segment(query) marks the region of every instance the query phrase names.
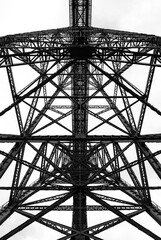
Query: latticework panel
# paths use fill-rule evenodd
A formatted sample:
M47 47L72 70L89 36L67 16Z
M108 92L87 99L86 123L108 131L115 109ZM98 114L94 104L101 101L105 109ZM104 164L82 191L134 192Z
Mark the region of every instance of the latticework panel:
M161 39L157 37L148 35L84 27L70 28L30 33L4 37L0 39L0 69L1 83L0 94L1 98L0 113L0 177L1 205L0 216L2 240L10 238L14 239L30 225L37 223L51 229L51 239L70 239L74 240L105 239L110 235L115 239L125 238L124 228L129 227L144 239L160 239L161 211L159 204L161 169L160 157L161 151L161 135L160 130L161 106L160 102L161 46ZM126 231L126 235L130 236L130 232Z

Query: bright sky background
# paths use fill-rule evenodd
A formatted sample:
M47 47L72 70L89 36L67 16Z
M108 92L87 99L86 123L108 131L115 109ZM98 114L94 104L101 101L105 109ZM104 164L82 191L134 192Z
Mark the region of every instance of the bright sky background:
M69 3L68 0L0 0L0 7L1 11L0 16L0 36L19 33L51 29L65 27L69 27L69 11L68 7ZM161 29L160 25L161 21L161 0L93 0L92 26L96 27L100 27L108 29L113 29L152 34L161 36ZM29 237L29 230L27 229L21 233L12 238L14 240L20 239L29 240L36 240L39 235L39 228L30 227L30 234L32 230L32 237ZM44 228L44 230L41 234L41 239L54 239L50 235L51 231ZM142 236L138 230L138 236L134 239L139 240L143 240ZM125 231L132 232L134 228L130 227ZM143 239L146 239L145 234ZM17 238L17 236L21 237Z
M1 11L0 18L0 36L11 34L18 33L57 28L69 26L68 7L68 0L0 0L0 7ZM93 7L92 26L115 29L138 32L142 32L156 35L161 36L161 28L159 27L161 20L161 1L159 0L92 0Z

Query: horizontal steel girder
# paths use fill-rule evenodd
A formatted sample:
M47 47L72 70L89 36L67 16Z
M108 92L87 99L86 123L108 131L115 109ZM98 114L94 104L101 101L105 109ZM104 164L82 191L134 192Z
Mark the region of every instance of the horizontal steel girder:
M136 136L113 135L87 135L89 136L81 135L77 135L76 137L69 135L50 135L42 136L44 135L32 136L25 136L6 134L0 134L0 142L19 142L24 141L37 142L53 142L57 143L61 141L66 142L82 141L99 142L130 142L134 141L139 142L161 142L161 134L151 134Z

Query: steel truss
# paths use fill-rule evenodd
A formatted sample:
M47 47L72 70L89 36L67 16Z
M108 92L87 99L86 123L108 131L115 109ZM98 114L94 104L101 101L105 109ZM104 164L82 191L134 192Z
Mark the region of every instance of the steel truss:
M161 225L161 208L152 201L159 200L161 186L160 182L161 176L161 137L160 124L161 116L159 83L161 71L161 38L151 35L96 28L91 27L91 0L70 0L70 27L61 29L43 31L0 37L0 73L2 83L0 117L0 140L1 144L0 153L0 175L1 181L0 188L2 201L8 201L0 208L1 240L9 239L33 223L36 222L58 232L61 240L69 239L74 240L105 239L101 234L105 231L124 222L128 223L146 235L154 239L160 240L161 236L142 221L142 214L148 214L157 224ZM25 222L15 225L12 229L3 227L15 214L25 217ZM70 212L70 222L64 224L57 220L60 210L62 215L64 211ZM90 218L89 211L102 213L107 217L105 221L93 214L96 221Z

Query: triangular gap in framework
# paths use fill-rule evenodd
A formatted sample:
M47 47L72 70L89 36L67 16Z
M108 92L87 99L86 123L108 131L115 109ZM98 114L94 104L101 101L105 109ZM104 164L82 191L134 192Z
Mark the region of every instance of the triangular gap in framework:
M123 206L121 207L132 206L137 203L134 200L124 193L118 190L119 191L108 191L108 195L107 195L107 190L105 194L105 191L97 192L94 193L99 196L99 194L104 196L105 197L107 196L107 198L115 198L117 199L116 201L104 200L106 199L102 200L112 206L118 207ZM88 220L88 227L90 227L96 224L98 224L104 222L109 221L113 219L118 218L118 215L115 214L111 211L107 209L105 211L105 209L103 210L89 211L87 212ZM90 207L90 205L101 207L102 205L97 203L97 202L92 199L88 197L87 198L87 203ZM122 212L125 214L128 214L133 212L135 210L127 210ZM124 201L124 203L117 202L120 200L120 201ZM99 218L97 217L98 215L99 213ZM122 227L120 224L120 228Z
M33 69L29 66L27 65L23 65L21 66L17 66L13 68L12 69L16 91L18 93L39 77L39 74ZM35 81L35 84L34 84L30 87L27 89L27 92L33 88L33 87L37 85L38 81Z
M135 89L135 88L139 90L140 92L144 93L145 91L146 86L148 78L149 70L149 66L147 66L134 64L124 72L120 75L123 77L122 80L123 84L136 93L138 92ZM125 77L125 81L124 79ZM127 83L126 81L127 79ZM129 81L129 85L128 83ZM131 87L130 85L131 83ZM132 87L133 86L135 87Z
M103 121L96 118L96 117L90 115L89 114L88 119L90 123L90 127L89 129L90 133L89 133L90 135L94 134L99 135L119 135L117 134L126 135L127 133L127 131L119 119L115 119L115 121L109 121L109 124L105 122L104 124ZM97 126L100 124L100 125L98 128ZM104 119L106 119L105 117Z
M13 160L3 176L1 180L1 186L9 187L12 186L12 182L15 169L16 162ZM9 199L10 194L10 190L6 191L7 190L0 190L0 197L1 195L0 202L0 206L4 205Z
M127 161L127 164L130 164L135 163L133 167L130 168L128 168L133 170L139 182L141 182L139 167L137 162L138 158L136 153L136 149L134 144L133 144L123 153L123 157L125 157ZM130 170L129 173L127 167L126 163L124 163L120 155L119 157L119 167L125 168L124 169L124 170L120 172L121 176L123 179L123 180L127 181L127 183L133 186L134 186L134 183L132 181ZM131 143L130 142L128 143L118 143L120 147L122 150L127 146ZM126 178L127 176L128 173L128 178Z
M15 110L13 107L11 110L6 112L6 113L1 116L0 117L0 133L3 134L19 134L20 132L18 124L18 122Z
M48 236L59 239L59 238L64 237L64 235L58 232L39 223L35 222L31 224L26 228L17 233L13 236L13 239L22 239L27 235L30 233L32 233L32 238L35 240L39 240L40 238L40 233L41 231L41 236L42 238L46 238L46 236ZM12 230L14 228L20 225L24 222L28 220L30 218L25 217L18 213L14 212L12 216L6 220L6 221L3 225L2 224L0 237L4 235L8 232ZM35 210L30 213L35 214ZM45 215L44 217L46 217ZM15 220L16 218L16 222ZM49 239L48 237L47 239Z
M90 227L94 225L98 224L102 222L107 221L116 217L118 216L116 215L110 211L106 210L102 211L89 211L87 212L88 220L88 227ZM97 202L92 199L88 197L87 198L87 205L89 206L93 206L91 205L101 207L101 205L97 203ZM98 215L99 213L99 218L97 217ZM102 191L101 192L102 194Z
M146 234L142 232L127 222L126 223L125 221L121 223L112 227L107 230L102 232L95 236L102 238L100 239L106 239L108 235L109 236L113 236L115 240L116 239L128 239L127 236L130 236L130 240L142 239L143 240L149 240L153 239ZM160 226L158 227L155 223L155 227L154 226L152 223L153 220L151 219L147 213L142 213L131 219L140 222L141 226L142 225L147 222L149 222L154 228L150 231L154 232L154 229L156 229L156 232L158 232L158 236L159 236L160 230ZM148 229L147 225L146 228ZM126 213L127 215L127 210ZM147 219L146 221L144 220Z
M154 106L159 110L161 111L161 105L160 90L160 86L159 88L160 84L161 69L160 67L156 67L155 69L152 85L150 90L150 94L148 102Z
M39 135L71 135L71 116L65 118L61 121L58 121L58 123L56 123L53 117L53 121L47 119L47 120L42 118L42 119L38 125L36 127L33 132L33 134L34 136Z
M161 116L152 110L148 107L147 106L146 111L144 116L143 123L141 133L142 134L160 134L160 128Z
M11 104L12 104L13 100L12 101L12 96L9 83L6 69L4 68L0 68L1 81L0 94L0 111L1 111L7 107Z
M118 124L116 125L122 127L122 123L125 121L122 119L125 119L129 125L130 125L128 117L129 115L129 111L131 110L136 126L140 114L139 113L141 108L141 104L139 104L137 99L132 96L132 95L125 91L125 95L127 98L125 102L124 102L123 98L122 100L122 94L119 86L116 86L116 84L112 82L106 86L102 92L102 90L97 93L89 102L89 111L90 110L94 113L106 119L110 118L110 122L113 123ZM90 109L92 106L96 106L95 109ZM124 103L128 101L128 108L126 104ZM91 95L95 92L93 90L93 92ZM104 99L101 98L103 97ZM101 109L96 109L99 108ZM119 119L121 118L122 120Z
M146 172L147 172L149 186L155 187L155 186L159 187L160 185L160 180L159 176L158 176L153 168L150 163L150 161L146 160L148 161L145 161ZM155 157L160 163L161 157L161 155L159 155ZM158 203L159 201L158 202L159 198L159 196L157 199ZM155 190L154 191L155 193Z

